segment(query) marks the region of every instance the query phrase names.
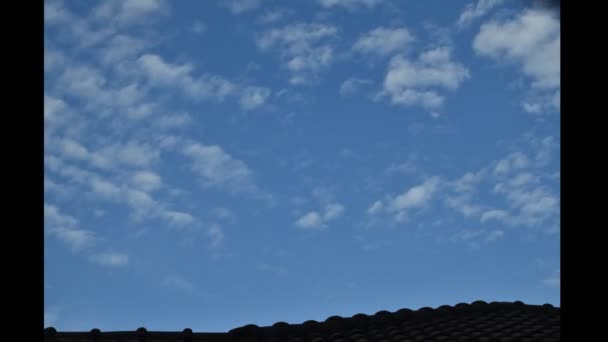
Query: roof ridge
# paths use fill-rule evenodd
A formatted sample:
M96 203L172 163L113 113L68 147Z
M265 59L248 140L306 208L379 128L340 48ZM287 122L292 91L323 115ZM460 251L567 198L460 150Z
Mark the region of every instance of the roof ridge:
M389 325L393 324L398 325L411 321L430 318L439 318L454 315L483 313L490 312L498 312L509 309L548 311L555 310L559 312L561 308L548 304L539 305L527 304L520 301L509 302L505 301L493 301L489 303L481 300L477 300L470 303L461 302L454 305L442 305L435 308L429 307L422 307L416 310L404 308L392 312L385 310L381 310L373 314L358 313L348 317L342 317L338 315L331 316L323 321L309 320L302 323L291 324L280 321L270 326L258 326L254 324L249 324L232 329L226 332L194 332L189 328L180 331L149 331L145 328L141 327L136 330L124 331L109 331L103 332L99 329L95 328L87 332L83 331L77 332L58 332L53 326L45 329L45 337L50 338L58 336L89 336L95 338L111 336L125 336L141 338L157 336L170 336L181 335L184 341L188 341L194 338L203 338L220 339L224 337L268 336L285 335L295 336L306 332L310 334L320 334L330 332L340 333L340 331L353 330L363 327Z

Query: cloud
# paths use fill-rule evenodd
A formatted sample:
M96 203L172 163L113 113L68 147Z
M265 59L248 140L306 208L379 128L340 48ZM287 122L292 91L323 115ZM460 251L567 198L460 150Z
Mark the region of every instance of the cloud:
M434 176L429 178L422 183L412 187L397 196L388 196L384 201L380 200L375 201L367 210L368 215L376 216L382 213L392 215L394 221L398 223L405 222L408 218L408 211L425 207L431 200L436 192L439 188L441 180L439 177Z
M366 8L370 9L384 2L384 0L317 0L317 3L321 5L322 7L326 8L341 7L352 11L357 9Z
M470 77L468 69L462 65L451 60L451 50L445 46L423 52L415 61L409 60L403 55L397 55L391 59L384 81L383 90L378 97L389 95L393 104L408 106L421 106L429 110L436 110L444 104L444 96L439 93L441 89L453 91L457 89L463 81Z
M439 177L432 177L421 184L413 187L401 194L393 198L389 203L389 211L399 211L423 206L430 200L437 189L439 184Z
M519 170L525 168L529 165L529 161L527 157L523 153L519 152L513 152L503 159L498 162L494 168L494 173L499 175L508 173L512 170Z
M165 277L161 284L162 287L170 288L189 293L194 293L196 289L193 283L186 279L180 276L174 275L169 276Z
M204 187L226 187L235 192L248 192L255 191L256 188L252 181L252 172L244 162L234 158L217 145L205 145L197 143L189 143L182 148L181 152L191 160L191 169L199 176L199 180Z
M478 214L482 209L482 207L471 203L473 195L474 195L479 185L484 179L487 173L485 168L477 172L469 172L457 179L448 183L452 194L446 196L445 201L447 206L459 212L466 217L472 216Z
M109 0L104 2L99 6L93 10L93 18L100 20L116 22L123 25L137 23L143 23L150 20L153 15L167 15L170 9L169 4L166 0Z
M132 179L133 185L137 188L147 192L151 192L156 190L160 188L162 184L162 178L157 174L151 171L139 171L132 174Z
M292 10L282 9L272 9L274 10L270 10L265 13L260 17L260 21L264 24L270 24L275 23L279 21L285 17L291 14L292 14Z
M251 110L259 107L263 105L267 99L271 94L271 90L267 88L259 87L250 87L245 88L241 94L240 103L241 107L246 110Z
M94 232L78 228L78 222L74 217L64 214L62 214L59 208L51 204L45 203L44 206L44 220L46 232L50 234L70 246L73 251L80 251L92 245L96 238Z
M325 209L325 214L324 212L323 220L326 222L334 219L338 217L343 213L344 209L344 208L341 204L335 203L331 203L333 204L328 204Z
M192 118L188 114L182 113L173 113L171 114L167 114L160 117L155 121L155 125L162 130L178 129L179 128L185 127L189 125L193 122Z
M135 60L136 56L150 44L145 41L125 34L117 34L109 39L100 50L99 57L104 65L111 65L115 63L123 63L127 61Z
M380 213L384 208L382 201L377 200L379 201L376 201L368 208L367 213L369 215L375 215Z
M222 231L221 227L217 224L212 224L207 227L205 235L209 238L210 242L210 248L217 248L222 244L224 237L223 231Z
M346 96L354 94L358 91L359 88L366 85L372 84L372 80L353 78L351 77L344 81L341 86L339 92L342 96Z
M239 14L256 9L260 4L260 0L222 0L222 5L230 10L234 14Z
M475 20L480 18L485 15L493 9L504 2L504 0L479 0L476 2L472 2L466 5L464 10L459 17L457 24L457 26L461 28L465 27L469 25Z
M537 113L553 110L559 110L560 74L560 21L555 12L537 9L527 9L520 13L517 17L510 20L500 22L494 20L482 25L473 42L473 48L477 54L520 66L523 74L532 80L529 98L523 105L525 110Z
M169 210L163 212L162 215L168 222L170 225L177 226L185 226L190 225L197 221L193 216L189 214L184 212L174 211Z
M258 35L256 42L259 49L264 51L276 46L278 48L285 67L290 73L290 83L295 85L310 83L316 79L320 71L330 65L333 59L333 47L326 41L332 38L337 34L337 30L334 26L317 23L295 23L286 26L265 31Z
M295 223L296 226L300 228L306 229L317 228L324 228L324 224L323 217L317 212L315 210L304 215L298 219Z
M341 216L344 210L344 206L338 203L330 203L325 205L324 212L322 213L316 211L312 211L300 217L295 223L296 226L303 229L316 229L321 230L326 228L328 222L333 220Z
M92 261L102 266L111 267L124 267L128 265L129 261L129 256L125 254L113 252L107 252L105 253L101 253L92 255L91 258Z
M502 221L503 221L509 218L509 214L506 211L493 209L494 210L489 210L482 213L480 220L483 224L484 223L491 220Z
M483 244L496 241L504 237L504 232L501 230L492 230L488 231L484 230L463 230L458 232L451 237L451 240L455 242L464 242L472 248L479 248Z
M362 34L354 45L352 49L360 53L371 54L375 54L385 56L406 49L409 44L415 39L406 28L393 28L379 27L366 33Z
M222 101L228 96L233 94L236 90L237 86L231 82L217 75L204 74L197 78L192 75L194 69L192 65L188 64L172 64L164 60L161 56L153 54L145 54L138 58L137 62L142 71L154 85L168 87L177 87L183 91L186 95L195 100L208 99L218 101Z

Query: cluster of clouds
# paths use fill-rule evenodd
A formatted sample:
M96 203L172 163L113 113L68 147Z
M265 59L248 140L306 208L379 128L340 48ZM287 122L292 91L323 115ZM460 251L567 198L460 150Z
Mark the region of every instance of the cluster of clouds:
M432 176L396 195L387 194L384 198L373 201L366 210L370 227L379 223L405 224L411 221L411 216L433 205L442 205L460 215L473 225L482 228L474 229L466 229L458 232L451 238L455 241L466 241L472 246L484 242L496 241L505 235L505 228L526 227L550 234L559 234L559 207L560 203L559 196L550 185L556 180L552 175L547 175L547 168L559 147L559 142L550 136L541 139L528 134L523 138L528 147L532 147L532 152L527 154L520 151L508 153L505 157L495 161L476 171L467 172L462 176L454 179ZM503 206L494 206L489 203L497 202Z
M167 96L159 97L153 94L159 89L169 96L181 96L190 102L234 100L244 111L256 110L264 106L272 93L269 88L230 80L220 75L198 71L193 63L172 61L149 49L156 44L155 38L145 34L137 35L137 28L148 24L148 19L161 19L171 13L169 2L158 0L105 1L86 14L75 14L61 1L45 2L45 29L49 32L45 39L45 75L49 81L45 87L44 105L45 137L45 191L57 195L56 201L45 203L45 224L47 233L68 245L75 251L91 250L103 241L93 230L80 228L77 219L66 213L61 201L84 195L84 199L93 201L92 206L119 205L128 208L132 222L141 223L148 220L159 220L170 227L202 232L207 238L212 249L221 246L224 234L219 222L207 222L172 203L172 195L183 192L165 180L158 168L169 153L180 159L203 188L215 187L236 192L261 193L254 182L252 172L244 162L232 156L220 146L187 139L180 132L195 124L191 113L170 108L166 105ZM103 266L125 266L130 260L126 254L105 251L90 255L91 261ZM95 51L90 58L79 58L90 51ZM149 125L140 125L143 118Z

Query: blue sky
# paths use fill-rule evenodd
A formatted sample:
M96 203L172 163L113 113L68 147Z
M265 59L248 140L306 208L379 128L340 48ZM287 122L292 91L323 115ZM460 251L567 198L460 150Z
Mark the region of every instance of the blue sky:
M150 330L224 331L245 324L269 325L281 320L294 323L340 315L445 305L477 300L559 304L560 159L560 25L558 16L548 9L502 0L452 1L334 0L289 1L253 0L194 1L133 0L97 1L45 1L45 325L62 330L132 330L144 325Z

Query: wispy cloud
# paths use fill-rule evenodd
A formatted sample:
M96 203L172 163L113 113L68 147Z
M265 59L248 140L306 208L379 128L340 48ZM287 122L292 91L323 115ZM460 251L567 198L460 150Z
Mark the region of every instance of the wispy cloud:
M402 52L407 49L409 44L414 41L414 38L407 28L397 28L379 27L361 35L353 46L353 50L366 54L374 54L384 56L398 52Z
M129 256L126 254L114 252L107 252L91 255L91 259L93 262L106 267L124 267L128 265L129 261Z
M307 230L313 229L322 230L327 227L327 223L341 216L344 210L344 206L338 203L330 203L325 206L323 212L315 211L311 211L300 217L294 224L299 228Z
M550 111L559 111L560 107L560 20L554 12L538 9L526 9L511 20L501 21L493 20L483 24L473 43L473 47L477 54L520 66L521 72L532 80L528 97L522 105L526 111L538 114Z
M505 234L502 230L497 229L495 230L463 230L458 232L451 237L451 240L455 242L465 242L469 247L474 248L478 248L487 243L496 241L503 238Z
M342 83L340 87L339 92L342 96L346 96L355 94L361 87L372 84L372 81L367 79L362 79L350 77Z
M199 177L200 183L205 187L226 187L232 191L239 192L252 192L256 191L256 187L252 179L252 172L245 163L240 160L234 158L217 145L205 145L198 143L189 143L183 147L181 152L191 160L191 168Z
M331 44L331 40L338 32L337 28L331 25L316 23L294 23L280 28L270 29L259 34L256 41L258 46L263 52L273 47L278 47L280 55L285 67L290 73L290 83L295 85L311 83L317 79L320 71L328 66L332 63L334 56L333 48Z
M77 219L69 215L61 213L60 209L54 205L45 202L44 207L44 214L45 228L46 232L56 237L56 238L69 245L73 251L80 251L92 245L96 239L94 231L92 231L79 228Z
M384 2L386 0L317 0L318 4L325 8L331 8L336 7L343 8L349 10L356 10L365 8L370 9Z
M469 25L474 21L484 16L488 13L493 9L504 2L504 0L477 0L476 2L472 2L468 4L460 15L457 24L457 26L461 28L465 27Z
M431 200L438 189L441 181L439 177L434 176L434 177L429 178L422 183L412 187L400 194L395 196L388 196L383 200L374 201L367 209L367 214L373 216L384 214L391 215L395 222L400 223L408 220L408 211L425 207Z
M253 10L259 7L261 3L260 0L224 0L220 3L234 14L240 14L249 11Z
M445 100L445 96L441 94L441 90L455 91L465 79L471 78L468 69L460 63L451 60L451 49L447 47L440 47L421 53L417 60L411 60L400 54L391 59L384 81L383 90L378 94L377 99L388 95L393 104L408 106L421 106L434 113L442 106Z

